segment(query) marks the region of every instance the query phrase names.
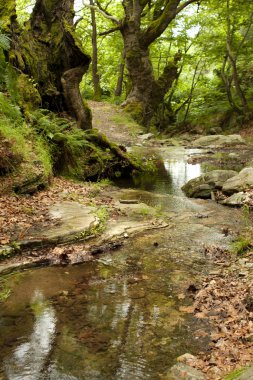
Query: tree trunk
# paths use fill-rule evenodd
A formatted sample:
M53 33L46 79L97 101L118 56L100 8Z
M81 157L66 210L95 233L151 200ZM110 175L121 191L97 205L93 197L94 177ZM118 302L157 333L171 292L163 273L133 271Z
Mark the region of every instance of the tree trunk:
M171 0L166 3L165 7L158 5L157 12L160 8L160 14L154 15L153 21L146 30L142 30L141 23L142 13L148 2L139 0L133 1L123 0L123 4L125 13L125 17L120 30L122 34L124 42L126 64L131 82L132 86L129 94L123 105L132 115L136 120L148 128L157 109L162 102L166 93L172 85L177 76L177 68L176 61L169 62L160 78L155 81L152 64L149 55L149 46L155 39L161 35L168 25L175 17L177 13L177 6L181 0Z
M231 90L231 81L226 74L225 70L228 58L227 54L226 56L225 54L222 67L220 71L217 70L217 73L220 77L223 83L227 96L229 103L232 109L239 114L243 113L242 112L240 108L238 107L233 98L233 96Z
M76 38L73 24L74 12L73 5L75 0L37 0L29 21L19 35L13 32L12 37L13 44L9 56L9 60L14 66L33 79L36 84L42 100L42 107L58 112L66 112L77 120L78 126L83 129L91 129L91 115L89 110L82 100L79 88L79 84L83 75L88 69L90 61L90 57L83 52L80 42ZM16 23L16 19L13 13L9 23ZM8 2L2 5L0 9L6 9Z
M141 44L141 39L138 38L138 33L129 33L127 30L124 34L124 39L126 58L126 63L132 85L131 90L126 100L123 104L127 111L129 111L136 120L147 127L149 126L151 121L154 116L157 109L163 101L165 95L172 85L174 80L177 78L177 66L175 61L170 61L164 70L163 74L156 81L155 79L151 62L149 56L149 49Z
M120 97L122 95L123 85L124 75L125 65L125 61L124 54L122 54L122 61L119 65L119 71L117 83L114 94L116 98L117 97Z
M131 83L131 89L126 100L123 104L127 111L129 111L137 121L146 125L147 121L152 118L152 107L149 102L150 100L154 79L152 67L149 57L149 52L147 48L141 47L137 35L134 33L126 33L124 37L126 60L126 65L128 70Z
M240 84L237 67L237 58L236 54L234 54L232 46L232 42L234 33L231 23L231 17L230 0L227 0L227 39L226 44L227 56L230 61L232 68L232 74L236 92L242 104L242 109L245 111L248 107L247 101Z
M98 57L97 36L97 30L96 17L94 8L90 8L91 13L92 29L92 75L94 91L94 100L98 100L97 101L101 100L102 91L100 85L100 77L98 73ZM90 0L90 5L94 7L94 1Z

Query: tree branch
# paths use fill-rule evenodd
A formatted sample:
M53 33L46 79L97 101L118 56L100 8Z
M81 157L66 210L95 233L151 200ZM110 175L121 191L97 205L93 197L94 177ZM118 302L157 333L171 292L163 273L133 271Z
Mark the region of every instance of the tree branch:
M189 5L193 3L197 3L199 5L201 2L201 0L187 0L186 2L181 5L181 6L177 8L177 10L176 14L180 13L181 11Z
M98 0L95 0L95 3L99 9L109 16L113 17L112 16L107 10L108 7L112 1L113 0L110 0L107 4L105 8L103 8Z
M95 6L90 5L86 3L83 0L83 6L87 7L91 9L93 9L97 12L103 15L103 17L104 17L110 20L115 23L115 24L120 25L120 21L114 17L108 14L108 12L105 12L101 9Z
M197 3L199 4L201 0L186 0L183 4L179 5L181 1L182 0L167 0L164 8L160 16L155 20L150 25L143 34L143 41L144 45L148 47L149 45L165 31L168 26L176 16L176 15L189 5L193 3Z
M160 17L153 21L143 34L143 44L148 47L157 38L163 33L173 19L175 18L177 10L178 5L180 2L180 0L171 0L169 1L167 0L166 3L165 7Z
M112 28L106 31L102 32L97 35L102 36L108 35L115 32L115 31L119 31L121 28L120 24L119 26Z

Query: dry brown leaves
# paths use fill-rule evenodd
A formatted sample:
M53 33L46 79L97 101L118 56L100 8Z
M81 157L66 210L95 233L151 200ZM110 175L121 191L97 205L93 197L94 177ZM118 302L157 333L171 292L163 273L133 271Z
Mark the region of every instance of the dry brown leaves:
M228 274L223 278L215 278L209 277L203 284L202 289L196 294L194 305L194 311L197 318L207 318L213 328L210 338L211 340L209 353L202 354L191 364L205 373L208 379L221 379L221 376L237 368L251 364L253 360L253 282L246 279L242 279L235 275Z
M91 185L83 183L77 183L60 178L54 178L51 188L39 192L33 195L22 196L12 195L4 195L0 196L0 244L7 244L13 241L22 240L35 225L40 228L44 228L52 223L48 215L48 211L51 205L57 202L64 201L77 201L84 204L89 204L91 201L98 205L112 202L110 198L102 197L101 196L96 199L91 199L90 195L91 189Z

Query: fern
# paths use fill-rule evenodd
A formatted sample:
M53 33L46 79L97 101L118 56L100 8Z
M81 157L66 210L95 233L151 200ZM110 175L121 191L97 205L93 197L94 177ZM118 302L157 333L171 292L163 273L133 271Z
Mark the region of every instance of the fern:
M4 115L7 119L11 120L14 127L23 125L23 120L21 112L19 107L13 104L7 96L0 92L0 115Z
M10 39L7 35L3 34L0 30L0 48L4 50L9 50L10 48Z
M18 75L17 71L12 65L8 64L7 65L4 76L6 88L7 89L12 101L17 104L19 103L20 97L17 87Z

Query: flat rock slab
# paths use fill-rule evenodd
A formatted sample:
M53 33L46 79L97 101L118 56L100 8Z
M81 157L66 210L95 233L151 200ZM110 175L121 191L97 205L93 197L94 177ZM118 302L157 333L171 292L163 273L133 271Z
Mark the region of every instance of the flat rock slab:
M125 238L129 237L138 233L159 228L163 228L168 227L167 223L160 220L152 223L149 221L132 221L134 220L127 221L122 218L116 221L110 221L108 224L106 229L100 239L98 244L102 244L107 241L112 241L116 238L124 237Z
M222 135L215 135L205 136L201 137L193 142L193 146L196 147L208 147L212 148L228 146L233 146L243 144L245 144L245 142L241 136L236 134L234 135L226 135L228 136Z
M160 218L157 218L157 210L154 208L144 203L123 203L123 204L119 201L117 201L114 206L124 214L115 220L109 220L107 224L106 228L101 237L99 243L103 243L104 241L113 240L120 237L126 237L152 229L163 228L169 225Z
M40 231L36 231L20 242L19 242L21 246L38 245L57 243L63 243L73 241L73 240L87 237L92 234L91 229L98 225L99 221L95 214L96 209L92 207L88 207L76 202L63 202L53 205L49 212L51 218L55 219L55 225Z

